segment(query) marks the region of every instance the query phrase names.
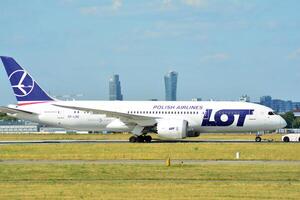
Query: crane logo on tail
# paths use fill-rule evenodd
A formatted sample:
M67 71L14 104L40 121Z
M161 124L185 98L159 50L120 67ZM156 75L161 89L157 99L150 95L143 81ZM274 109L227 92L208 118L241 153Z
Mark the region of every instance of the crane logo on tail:
M14 93L17 97L24 97L28 95L33 91L35 81L34 83L34 81L26 71L22 70L17 70L10 74L9 79L11 82Z

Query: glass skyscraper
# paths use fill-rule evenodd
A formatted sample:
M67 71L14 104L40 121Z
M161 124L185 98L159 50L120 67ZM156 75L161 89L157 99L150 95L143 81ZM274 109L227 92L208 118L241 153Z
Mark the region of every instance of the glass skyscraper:
M116 74L112 76L109 81L109 100L123 100L123 95L121 93L121 84L119 78L119 76L120 75Z
M178 73L174 71L171 71L164 76L165 86L165 97L166 101L176 101L177 85L177 81Z
M272 106L272 97L270 96L263 96L261 97L260 98L260 104L263 105L264 105L271 108Z

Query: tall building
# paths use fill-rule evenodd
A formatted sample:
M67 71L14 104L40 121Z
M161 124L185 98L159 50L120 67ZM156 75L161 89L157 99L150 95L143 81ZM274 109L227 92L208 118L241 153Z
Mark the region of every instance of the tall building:
M300 102L293 102L293 108L296 110L300 110Z
M272 97L270 96L263 96L261 97L260 98L260 104L263 105L267 106L268 107L272 107Z
M121 84L119 79L119 75L117 74L113 75L109 80L109 100L123 100L123 96L121 92Z
M287 101L279 99L274 99L272 100L272 104L271 108L275 111L279 113L283 113L288 112L293 110L293 106L292 101Z
M164 76L165 86L165 97L166 101L176 101L177 84L177 81L178 73L174 71L171 71Z

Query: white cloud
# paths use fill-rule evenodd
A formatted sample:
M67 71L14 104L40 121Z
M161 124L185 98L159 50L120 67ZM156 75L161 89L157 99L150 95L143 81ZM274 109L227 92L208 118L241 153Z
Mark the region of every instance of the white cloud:
M62 0L60 1L64 4L69 4L74 2L74 0Z
M146 30L143 34L144 37L147 38L158 38L164 35L162 34L164 33L157 31L152 31Z
M80 8L80 12L83 14L88 15L94 15L98 13L99 11L99 7L95 6L90 6L88 7L84 7Z
M120 45L113 48L114 51L118 53L125 53L129 52L131 48L130 47L130 46L123 44L125 45Z
M137 31L137 35L141 36L140 37L140 38L145 39L149 38L153 39L162 38L168 39L175 38L180 38L189 37L187 36L186 36L186 32L179 30L172 29L158 28L157 27L150 30L143 30Z
M113 10L117 10L121 8L123 3L123 1L121 0L112 0L112 8Z
M112 0L112 1L111 5L107 5L97 6L98 5L92 6L82 7L80 8L80 12L85 15L95 15L101 13L110 13L114 11L118 11L122 6L123 5L123 1L121 0Z
M173 8L172 0L163 0L162 3L162 9L168 9Z
M217 61L224 61L229 59L230 58L229 54L225 53L214 53L216 54L206 55L201 57L200 60L202 62Z
M207 5L207 1L205 0L182 0L182 2L186 5L194 7L205 7Z
M288 57L290 59L300 59L300 48L297 49L289 54Z

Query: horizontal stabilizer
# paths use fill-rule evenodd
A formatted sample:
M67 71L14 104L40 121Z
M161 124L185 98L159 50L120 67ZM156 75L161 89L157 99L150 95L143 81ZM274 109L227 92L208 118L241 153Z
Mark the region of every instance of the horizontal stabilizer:
M37 114L37 113L26 111L13 108L5 107L0 107L0 112L4 113L13 114Z

